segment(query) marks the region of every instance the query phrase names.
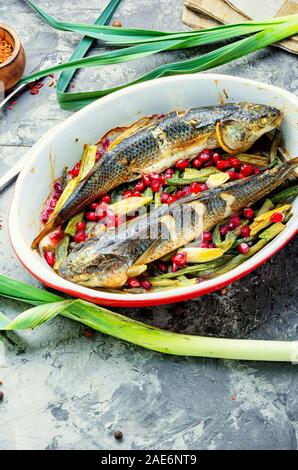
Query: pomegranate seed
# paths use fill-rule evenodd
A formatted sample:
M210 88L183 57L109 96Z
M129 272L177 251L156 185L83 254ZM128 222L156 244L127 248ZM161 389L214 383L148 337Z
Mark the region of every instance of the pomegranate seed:
M163 273L167 273L168 271L168 266L163 262L158 262L157 266L159 270Z
M141 285L140 281L135 278L129 278L131 279L127 279L129 280L127 281L130 288L137 288L141 286Z
M141 195L140 191L135 190L133 193L133 197L141 197Z
M249 219L253 217L254 215L254 210L250 208L245 208L243 211L244 217L247 219Z
M100 203L91 203L89 207L94 211L98 208L99 204Z
M168 201L168 205L169 204L173 203L177 200L175 195L169 195L168 199L167 203Z
M206 185L201 183L195 182L194 182L190 184L190 190L192 193L197 194L205 190L207 187Z
M229 226L227 224L224 224L220 227L219 231L221 236L225 236L228 232L229 230Z
M85 241L87 237L85 230L79 230L74 237L74 239L76 243L80 243Z
M205 163L209 161L211 157L211 154L204 151L200 153L199 157L201 161L201 162Z
M173 263L172 266L172 272L177 272L179 268L179 266L175 263Z
M199 157L196 157L193 161L193 166L196 168L201 168L202 164L202 162Z
M53 267L55 263L55 257L54 252L50 251L49 251L44 254L44 257L46 261L50 267Z
M98 221L102 220L103 219L107 216L107 211L103 208L99 206L96 212L97 220Z
M229 221L228 226L229 229L232 230L236 228L240 225L241 221L239 216L237 215L233 216L232 216Z
M229 169L231 166L229 161L227 160L218 160L216 164L217 169L221 171L223 171Z
M145 185L143 181L139 181L139 182L135 184L135 190L141 192L143 192L145 189Z
M58 229L49 234L49 238L54 242L59 242L63 237L63 232L60 226Z
M241 228L241 233L242 237L244 237L245 238L250 236L251 231L248 225L246 225Z
M170 168L165 171L165 175L167 179L171 179L173 177L174 171L172 168Z
M153 181L157 181L159 182L160 175L158 173L154 172L152 172L149 176L150 180Z
M238 173L237 173L234 171L229 171L227 172L231 181L237 180L238 178Z
M125 190L123 194L124 198L128 198L133 196L133 192L132 191L128 189L129 190Z
M63 187L61 183L57 182L55 182L53 186L54 191L59 194L61 194L63 191Z
M202 243L201 241L200 248L209 248L209 243L207 241L203 241Z
M161 202L164 203L168 203L168 200L170 195L167 193L162 193L161 196Z
M111 196L109 195L104 195L102 198L102 202L104 202L108 204L111 202Z
M86 329L83 333L84 337L85 337L89 339L93 338L94 336L94 332L92 330Z
M240 167L241 166L241 162L240 161L237 157L232 156L229 158L230 164L231 166L236 169Z
M83 221L82 221L78 223L76 227L78 231L85 230L86 228L86 223Z
M213 237L211 232L203 232L202 237L203 242L207 242L211 241Z
M253 174L256 175L261 173L259 169L259 167L258 169L255 165L253 168Z
M181 252L179 253L178 253L171 258L172 263L175 264L180 267L184 267L186 263L186 252Z
M141 281L141 286L145 289L147 290L151 289L152 285L150 281L148 281L144 280L146 281Z
M220 156L221 157L219 153L215 152L213 154L213 162L216 163L220 160Z
M142 180L144 184L146 187L150 185L150 179L149 175L143 174L142 176Z
M88 221L97 221L97 214L94 212L89 211L88 213L87 211L85 216Z
M157 180L155 180L151 182L151 189L155 192L159 192L159 191L161 187L161 183Z
M272 223L283 222L285 218L285 215L283 213L279 212L276 212L271 215L270 220Z
M74 177L78 176L80 169L80 163L78 163L80 162L76 163L74 167L73 167L71 171L72 177Z
M175 196L176 200L181 198L185 196L185 193L183 189L182 189L180 190L179 190L175 192Z
M247 254L249 252L250 248L248 244L244 242L242 243L238 246L238 251L242 254Z
M99 161L105 152L105 150L103 149L101 149L97 151L96 154L96 162Z
M245 163L241 165L240 169L240 173L246 176L246 177L251 175L253 170L252 166L249 164L245 164Z
M167 179L165 175L160 175L160 176L159 180L162 185L168 184L167 183Z
M177 169L182 170L188 167L190 162L187 160L178 160L175 165Z

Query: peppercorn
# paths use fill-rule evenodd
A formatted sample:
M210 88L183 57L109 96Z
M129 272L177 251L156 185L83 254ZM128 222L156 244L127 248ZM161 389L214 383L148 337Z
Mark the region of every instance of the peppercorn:
M120 440L124 439L123 438L123 432L119 431L115 431L114 434L115 439Z

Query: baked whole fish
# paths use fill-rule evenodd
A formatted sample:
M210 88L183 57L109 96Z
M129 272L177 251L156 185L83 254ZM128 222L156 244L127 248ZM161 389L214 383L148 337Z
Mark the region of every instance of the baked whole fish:
M159 173L172 166L180 159L192 159L201 151L206 148L211 149L222 147L227 153L236 153L245 152L259 137L280 125L282 118L280 110L262 104L242 103L230 103L222 105L191 108L187 111L176 111L168 113L162 118L126 138L105 153L91 171L80 183L53 220L46 225L41 233L33 242L32 247L35 248L41 239L54 228L61 225L86 206L102 195L121 184L138 178L142 174Z
M186 244L197 238L201 230L209 231L228 216L238 213L242 208L250 206L279 186L293 171L297 165L298 159L283 163L264 173L233 182L227 183L224 187L206 191L198 195L191 195L179 200L171 205L163 205L147 215L138 217L126 225L120 226L117 233L109 230L104 233L76 246L60 267L60 275L65 278L75 283L91 287L119 288L128 280L128 269L132 266L145 265ZM174 210L182 206L191 208L193 212L191 216L189 226L179 228L173 238L173 230L168 232L168 237L161 237L162 223L163 219L169 227L171 223L171 217L175 227L177 221L173 216ZM148 234L150 227L155 226L158 220L158 231L153 239ZM199 214L198 218L193 214Z

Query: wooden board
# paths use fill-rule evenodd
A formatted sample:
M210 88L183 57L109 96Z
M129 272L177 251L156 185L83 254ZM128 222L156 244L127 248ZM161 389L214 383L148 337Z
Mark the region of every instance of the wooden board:
M221 23L228 24L247 21L248 18L235 9L224 0L185 0L184 3L183 22L191 27L199 29L210 27ZM298 37L296 34L295 38L287 39L280 42L278 46L296 54L298 54Z

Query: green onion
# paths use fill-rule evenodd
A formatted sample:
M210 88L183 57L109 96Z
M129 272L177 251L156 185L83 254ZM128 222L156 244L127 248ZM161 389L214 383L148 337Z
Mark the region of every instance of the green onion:
M257 32L251 36L221 47L198 58L162 65L143 76L129 83L111 88L89 92L73 93L64 93L68 83L65 79L57 89L58 102L63 109L76 110L103 96L133 84L151 80L162 76L198 72L213 68L239 58L298 32L298 14L263 22L250 22L233 25L226 25L204 30L174 33L166 33L157 31L108 27L100 24L90 25L58 22L35 5L31 0L27 0L34 10L38 13L53 27L64 30L70 30L105 40L107 44L122 45L132 44L132 46L86 58L81 58L86 49L90 48L90 41L84 41L81 51L79 47L69 63L57 65L42 71L36 72L22 79L21 83L28 83L51 73L72 70L79 68L121 63L150 55L161 51L186 48L212 43ZM118 0L112 0L96 23L107 23L112 14L119 4Z
M298 194L298 185L295 185L280 192L272 196L271 195L271 200L274 205L278 204L279 203L291 202Z
M39 289L4 276L0 274L0 295L24 301L30 297L32 303L41 304L24 312L11 321L4 315L0 313L0 330L20 330L36 328L59 314L68 318L84 324L98 331L152 350L168 354L203 357L244 360L281 361L290 362L295 360L297 356L298 341L270 341L212 338L173 333L150 326L123 316L96 305L80 300L67 300Z

